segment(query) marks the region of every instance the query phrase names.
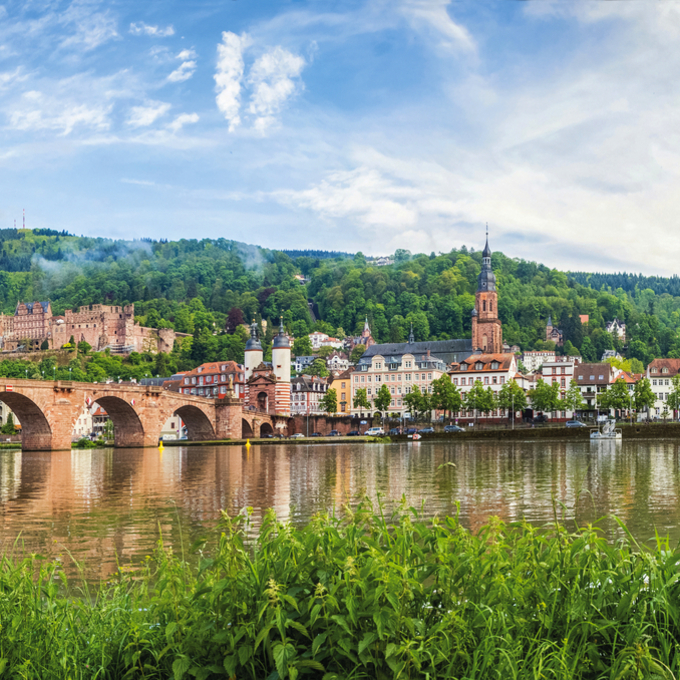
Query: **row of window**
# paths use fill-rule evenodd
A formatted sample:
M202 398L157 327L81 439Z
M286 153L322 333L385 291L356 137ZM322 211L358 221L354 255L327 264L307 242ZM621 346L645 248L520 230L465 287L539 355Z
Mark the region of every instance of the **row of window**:
M670 382L669 379L658 379L653 379L652 381L652 385L656 386L657 384L660 386L662 385L669 386Z
M402 394L402 386L396 386L396 391L393 385L390 389L390 393L400 395ZM431 386L423 386L421 389L421 393L432 393L432 389ZM410 386L406 386L403 390L403 394L408 394L412 391ZM372 397L372 388L366 388L367 397ZM375 389L375 395L377 396L379 390ZM356 397L356 389L354 394ZM343 400L344 398L344 392L343 394Z
M432 380L432 373L415 373L413 376L413 381L425 381L427 376L427 380ZM402 374L387 374L383 377L385 382L390 382L401 381L402 377ZM363 376L356 375L354 379L355 383L359 383L372 382L372 376ZM404 375L404 381L411 381L412 378L412 374L409 373ZM375 375L375 382L382 382L382 375Z
M483 384L487 385L492 384L505 384L505 376L483 376ZM475 381L481 379L473 377L468 378L462 377L460 380L460 386L473 385ZM459 379L454 377L453 380L453 384L457 386L459 383Z

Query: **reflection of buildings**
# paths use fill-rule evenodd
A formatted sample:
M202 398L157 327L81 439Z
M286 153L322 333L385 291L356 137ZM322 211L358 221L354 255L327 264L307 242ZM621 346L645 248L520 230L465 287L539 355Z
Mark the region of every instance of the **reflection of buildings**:
M638 538L647 539L655 526L676 540L680 537L680 445L640 441L606 447L580 443L418 443L368 446L361 444L251 446L166 448L162 454L155 450L105 449L47 453L0 452L0 537L3 549L10 549L20 533L25 551L55 556L67 550L86 565L91 578L106 578L117 568L152 552L161 532L165 546L177 553L198 535L207 535L225 509L232 517L246 507L253 507L251 534L256 530L268 508L274 508L280 521L307 522L316 512L342 512L342 506L366 496L376 505L379 493L389 514L405 497L406 505L420 509L423 500L425 516L455 514L458 502L462 524L477 530L492 514L508 522L524 519L541 526L552 520L554 508L582 525L614 512L623 519ZM619 531L612 521L604 526L611 534Z

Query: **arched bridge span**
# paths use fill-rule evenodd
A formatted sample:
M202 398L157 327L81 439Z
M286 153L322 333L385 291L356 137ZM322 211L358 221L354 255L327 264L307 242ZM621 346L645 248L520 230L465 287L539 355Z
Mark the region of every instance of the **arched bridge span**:
M19 417L22 427L22 447L26 450L57 450L70 449L74 426L85 405L97 403L108 413L114 424L114 441L116 447L136 447L157 445L163 425L168 418L176 414L184 420L190 440L206 441L241 437L244 418L258 437L263 425L265 431L271 431L275 425L273 416L258 412L253 414L243 410L240 400L232 396L220 400L166 391L159 387L112 383L104 384L62 381L20 380L0 378L0 400L6 403Z

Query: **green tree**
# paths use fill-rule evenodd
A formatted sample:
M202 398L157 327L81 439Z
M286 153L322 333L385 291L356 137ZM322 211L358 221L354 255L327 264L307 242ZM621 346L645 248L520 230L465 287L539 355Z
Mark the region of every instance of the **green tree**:
M628 385L624 379L620 377L603 393L598 394L598 401L601 407L606 409L623 410L629 408L631 401L631 396L629 390Z
M431 382L432 392L431 399L433 408L447 412L450 418L452 413L460 410L462 403L461 395L456 385L453 384L448 374L444 374L439 378Z
M332 414L337 413L338 409L337 394L336 389L330 388L323 397L320 401L320 405L321 409L327 413L331 413Z
M667 403L668 407L676 411L680 410L680 375L677 375L671 378L672 389L667 398Z
M384 412L388 410L392 400L392 396L389 389L387 385L383 384L378 392L375 396L374 401L374 407L380 411L384 416Z
M643 410L651 408L654 405L656 398L652 390L650 382L648 378L641 378L635 385L633 402L634 400L635 409L639 412Z
M47 339L45 339L41 344L40 349L43 350L48 350L49 348L49 343Z
M498 393L497 400L499 408L507 410L511 417L514 408L514 412L526 410L527 400L525 392L517 383L513 378L503 384Z
M306 371L306 373L313 376L326 377L329 375L325 360L321 358L317 358L311 364Z
M0 429L1 434L14 435L16 429L14 424L14 420L12 412L9 412L5 424L4 423Z
M352 350L350 356L350 364L357 364L359 360L363 355L367 349L365 345L361 344L357 344Z
M327 359L337 350L335 348L328 346L321 346L317 352L317 356Z
M582 409L584 403L579 385L575 380L571 380L569 387L565 393L562 401L564 408L575 413L577 410Z
M80 341L77 346L79 352L85 355L89 353L92 348L90 344L85 341Z
M641 374L645 372L644 366L640 360L635 358L631 358L630 361L631 370L633 374Z
M585 362L591 362L596 361L596 350L590 338L586 337L583 341L581 348L581 353L582 357Z
M312 347L311 342L308 335L303 335L303 336L296 338L293 343L292 349L292 353L295 357L304 356L312 356Z
M495 400L493 394L488 390L484 389L481 380L476 380L471 390L465 396L465 409L477 412L487 413L495 408Z
M403 396L403 401L412 417L417 420L422 408L422 394L418 385L413 385L410 392L404 395Z
M546 383L541 377L537 382L536 387L529 391L529 396L533 409L540 412L551 413L560 409L561 403L559 393L559 384L555 382L551 384Z
M369 410L371 407L367 397L367 393L365 388L357 389L356 393L353 399L353 407L356 409L362 409Z

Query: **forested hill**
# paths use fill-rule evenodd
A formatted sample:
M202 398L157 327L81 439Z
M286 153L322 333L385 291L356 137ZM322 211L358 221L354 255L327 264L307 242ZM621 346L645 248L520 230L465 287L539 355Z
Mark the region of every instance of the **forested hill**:
M676 275L669 277L645 276L641 274L615 273L616 274L600 273L570 272L569 276L582 285L589 286L598 290L603 288L608 289L615 289L620 288L627 292L633 292L648 289L654 291L657 295L668 294L674 296L680 296L680 278Z
M134 301L139 321L153 327L168 327L194 334L191 362L221 358L242 358L239 339L227 337L242 322L255 318L274 322L281 312L289 332L298 337L318 328L335 335L359 333L367 316L377 341L405 341L412 322L417 340L470 337L470 317L482 253L462 248L445 254L415 255L399 250L394 255L395 264L379 267L369 263L363 255L309 251L273 251L228 240L122 241L75 236L49 230L0 230L0 306L5 313L12 313L18 300L51 300L55 312L91 303L126 304ZM628 354L646 362L655 356L680 356L680 295L674 294L673 279L655 279L657 290L644 278L632 286L613 275L616 286L606 284L606 275L568 274L531 262L512 259L496 251L491 261L498 280L500 314L506 340L527 349L543 349L547 315L565 331L569 351L580 350L586 359L595 359L605 348L614 348L615 341L603 328L615 316L629 324ZM309 299L318 307L320 319L313 325L309 311ZM589 325L581 326L580 314L590 315ZM295 276L302 274L307 282L303 285ZM272 336L270 322L266 340Z

